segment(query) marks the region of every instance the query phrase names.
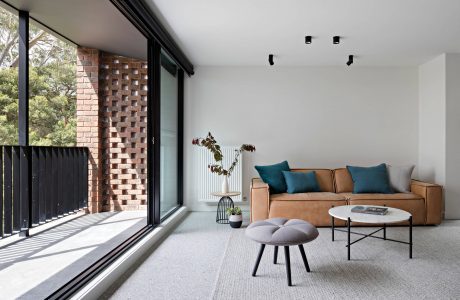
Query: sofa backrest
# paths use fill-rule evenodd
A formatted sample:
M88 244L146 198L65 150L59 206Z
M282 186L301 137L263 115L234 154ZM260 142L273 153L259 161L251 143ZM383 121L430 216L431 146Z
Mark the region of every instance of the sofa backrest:
M291 171L296 172L308 172L315 171L317 180L318 180L319 185L322 192L334 192L333 174L332 170L328 169L291 169Z
M353 188L354 186L352 178L349 172L346 168L340 168L334 170L334 177L335 189L336 193L351 193L353 192Z

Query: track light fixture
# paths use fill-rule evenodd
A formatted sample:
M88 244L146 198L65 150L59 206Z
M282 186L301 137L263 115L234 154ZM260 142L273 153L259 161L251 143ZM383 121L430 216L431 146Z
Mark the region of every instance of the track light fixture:
M354 63L353 62L354 56L353 55L349 55L349 58L346 64L348 65L346 66L349 66Z
M333 36L333 44L339 44L340 42L340 36Z
M311 44L312 42L312 36L305 36L305 44Z
M269 56L268 60L270 65L274 65L274 60L273 62L274 55L273 54L269 54Z

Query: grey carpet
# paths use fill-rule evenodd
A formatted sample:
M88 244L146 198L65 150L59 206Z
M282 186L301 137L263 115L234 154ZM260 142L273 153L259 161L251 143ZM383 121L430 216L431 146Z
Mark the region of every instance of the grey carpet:
M228 241L232 230L229 225L215 224L215 212L192 212L184 220L157 248L152 250L139 265L135 267L112 286L101 298L106 299L208 299L212 292Z
M306 273L297 247L291 247L292 287L287 287L283 248L278 254L278 265L273 264L273 247L267 246L259 268L257 277L251 277L251 272L260 246L244 236L244 229L232 231L212 296L213 299L303 299L307 298L318 299L460 299L460 221L446 221L439 227L414 227L414 259L408 259L408 245L373 239L366 239L352 246L352 261L347 261L346 242L346 233L336 233L336 241L332 243L330 229L321 228L319 237L314 241L304 246L312 273ZM387 237L397 239L408 239L407 227L388 228ZM366 228L359 228L355 230L370 231Z

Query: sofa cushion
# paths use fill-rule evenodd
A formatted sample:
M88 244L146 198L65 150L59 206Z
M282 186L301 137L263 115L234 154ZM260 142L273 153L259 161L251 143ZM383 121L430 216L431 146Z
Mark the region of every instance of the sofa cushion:
M315 171L305 173L301 172L297 172L283 171L283 174L285 178L287 186L287 192L291 194L294 193L317 192L321 191L318 183L316 177Z
M370 167L346 166L352 177L354 186L353 189L353 193L378 193L389 194L394 193L390 185L386 164L381 164L376 166Z
M287 160L277 164L264 166L255 166L256 170L257 170L262 180L269 185L271 193L282 193L286 192L287 188L285 180L282 171L288 171L290 170Z
M270 200L273 201L335 201L346 200L346 198L342 195L337 194L329 192L321 192L317 193L303 193L287 194L289 193L274 194L270 196Z
M385 194L381 194L375 193L377 194L367 193L362 194L346 193L340 193L339 195L344 197L348 200L407 200L422 199L423 201L423 197L419 195L410 193L403 193Z
M270 201L269 218L278 217L283 217L291 219L300 219L305 220L317 226L331 226L331 218L328 212L331 207L338 206L347 205L347 200L328 201ZM335 225L338 226L345 226L345 221L340 220L336 220Z
M350 174L346 168L338 168L340 169L335 169L333 173L334 177L335 192L339 193L352 193L353 189L353 182L352 178Z
M321 191L324 192L335 192L333 180L333 174L332 170L328 169L313 169L309 168L307 169L291 169L292 172L308 172L315 171L316 177L317 180Z
M390 183L392 188L395 192L406 193L410 193L411 176L413 171L415 167L414 165L406 166L395 166L387 165L387 167Z

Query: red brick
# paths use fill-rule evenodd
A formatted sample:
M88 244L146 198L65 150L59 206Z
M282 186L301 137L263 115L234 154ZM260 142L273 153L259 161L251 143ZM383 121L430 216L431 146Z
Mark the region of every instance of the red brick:
M90 197L89 211L146 209L145 200L146 200L145 187L140 180L146 178L146 155L145 151L146 125L146 91L141 89L147 85L147 75L146 62L105 53L95 49L79 48L77 62L77 144L89 146L90 152ZM131 73L134 68L138 74Z

